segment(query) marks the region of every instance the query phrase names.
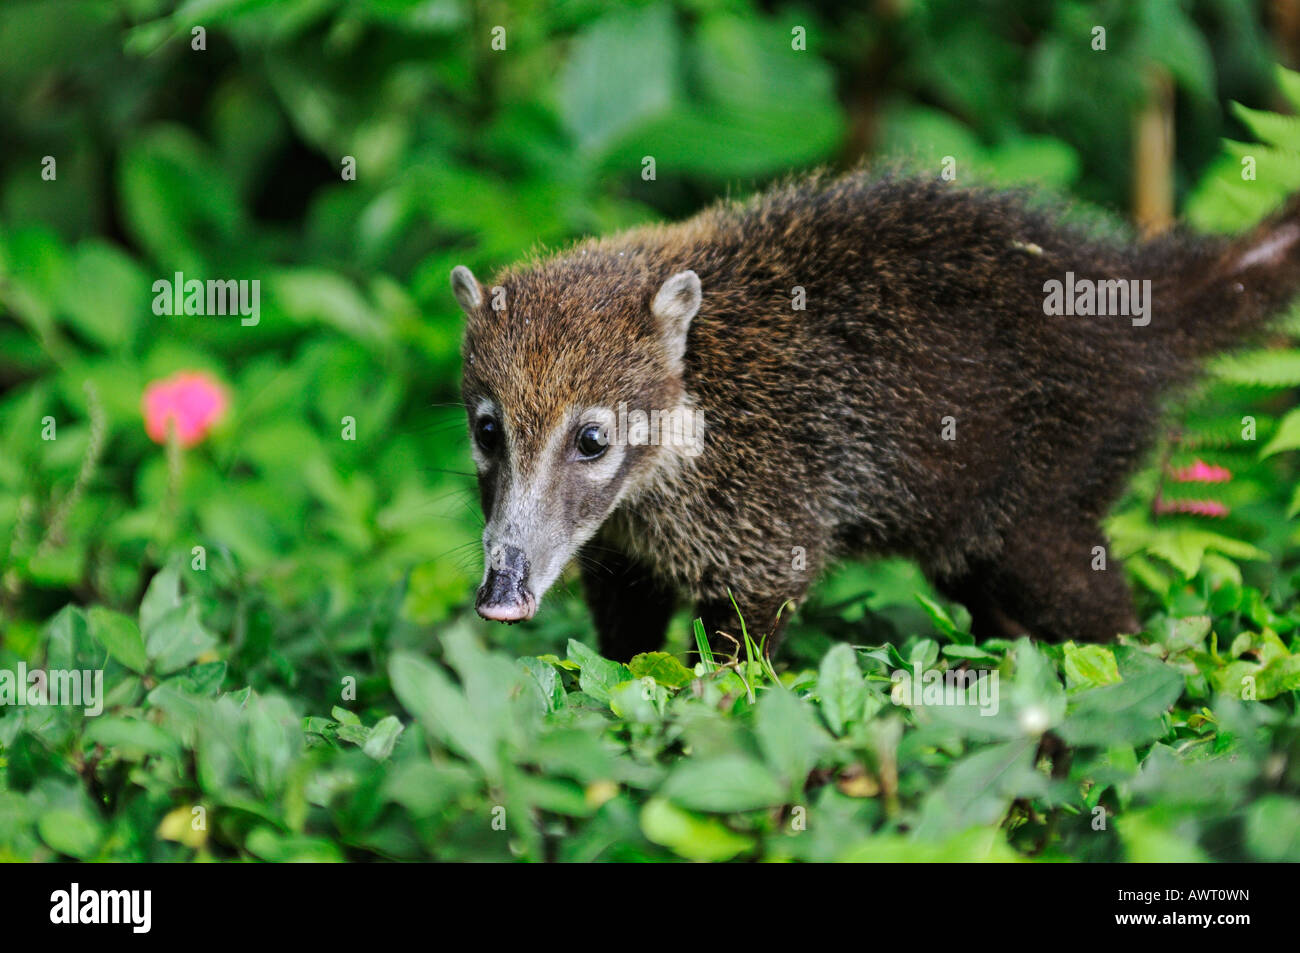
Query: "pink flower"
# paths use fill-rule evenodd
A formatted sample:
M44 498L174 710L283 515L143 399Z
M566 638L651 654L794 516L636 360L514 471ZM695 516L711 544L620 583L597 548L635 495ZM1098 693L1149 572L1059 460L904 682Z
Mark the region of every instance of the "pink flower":
M1228 506L1218 501L1210 500L1191 500L1187 499L1169 500L1159 499L1156 504L1156 512L1160 514L1175 513L1181 513L1209 517L1222 518L1227 516L1229 512Z
M183 447L189 447L201 442L226 413L229 401L224 387L210 375L201 371L180 371L168 378L151 382L145 390L142 406L146 429L150 438L159 443L166 443L169 428L174 427L178 442Z
M1193 465L1172 471L1171 477L1178 482L1217 483L1228 482L1233 478L1230 471L1223 467L1215 465L1210 465L1198 459Z

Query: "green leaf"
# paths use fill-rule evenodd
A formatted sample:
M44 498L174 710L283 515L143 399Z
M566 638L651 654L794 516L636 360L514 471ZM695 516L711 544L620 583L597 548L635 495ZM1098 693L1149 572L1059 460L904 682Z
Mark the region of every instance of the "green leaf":
M1083 691L1073 696L1065 719L1058 729L1060 734L1069 744L1104 746L1123 743L1138 744L1155 739L1163 733L1162 716L1181 695L1185 687L1184 678L1177 670L1152 661L1136 674L1125 676L1121 682Z
M1235 384L1273 388L1294 388L1300 385L1300 349L1267 349L1232 353L1215 359L1210 364L1210 371L1221 380Z
M141 760L148 755L176 758L181 752L180 741L158 725L135 718L107 716L88 719L84 736L87 741L100 744L113 751L116 756L129 760Z
M1260 860L1275 862L1300 862L1300 799L1278 795L1266 795L1250 806L1246 816L1246 842L1253 854Z
M362 722L361 718L353 712L340 706L333 706L331 709L331 717L340 724L360 726Z
M97 666L103 660L103 649L97 645L91 637L87 618L80 608L69 605L60 610L43 628L43 639L47 647L46 662L48 667L54 669L75 670Z
M1016 670L1010 686L1009 698L1020 728L1029 734L1038 734L1059 724L1066 710L1066 692L1060 682L1054 665L1040 646L1027 638L1021 638L1015 644L1014 655Z
M65 280L59 288L60 305L77 331L106 350L120 349L131 343L142 317L149 313L149 283L144 271L135 260L116 247L96 238L81 243L69 264Z
M140 631L133 619L103 607L97 606L88 610L87 617L91 636L118 662L136 672L143 673L148 666L148 657Z
M661 795L686 808L710 812L746 811L782 804L785 798L784 788L762 763L743 755L724 754L707 760L685 760L678 763L660 791Z
M1253 109L1235 101L1231 106L1233 113L1256 138L1270 145L1294 151L1300 147L1300 118L1275 112Z
M637 679L621 683L610 690L609 705L614 714L628 723L652 724L658 722L657 695L665 695L665 690L652 680L648 681Z
M1214 623L1209 616L1199 615L1170 620L1165 629L1164 643L1172 654L1202 646Z
M405 652L395 652L390 659L388 669L394 692L405 708L413 714L434 736L453 749L477 762L489 776L497 776L500 766L496 751L496 738L488 726L474 716L463 692L441 669L421 657Z
M711 179L760 176L828 159L842 138L845 118L835 102L834 77L826 63L790 49L788 32L777 23L720 12L703 15L692 29L685 65L687 84L675 81L668 108L662 110L652 94L661 89L659 68L638 70L625 62L587 95L604 103L601 111L619 112L627 103L642 120L635 123L601 122L596 127L611 133L600 139L602 166L609 169L636 167L644 155L653 155L659 168ZM625 76L645 77L644 88L630 95L614 93L626 82ZM656 60L668 59L656 51Z
M676 95L677 34L670 6L654 5L637 10L611 11L576 37L559 78L559 109L565 123L585 152L599 152L617 137L669 109Z
M518 664L530 675L537 688L538 693L547 711L554 711L562 706L565 693L556 665L541 658L526 656L518 660Z
M684 688L695 678L694 672L686 667L673 655L663 652L639 653L632 658L628 666L634 677L639 678L650 677L660 684L672 688Z
M252 830L247 837L247 848L251 853L264 860L276 863L336 863L344 860L339 846L323 838L297 835L283 836L269 827L263 826Z
M167 614L181 605L179 573L171 566L162 569L154 575L144 595L139 612L139 627L147 637L152 628Z
M1263 661L1257 662L1241 658L1210 674L1210 679L1216 690L1241 698L1249 698L1264 701L1293 690L1300 689L1300 655L1293 655L1282 646L1279 651L1265 652Z
M922 607L935 625L938 630L952 640L962 644L970 644L974 641L969 634L962 632L946 610L936 602L924 594L919 592L914 594L917 601Z
M978 646L965 644L949 644L942 647L941 653L944 657L959 660L968 660L974 662L985 663L990 666L995 666L999 660L997 656Z
M652 798L642 809L640 819L641 830L649 841L669 848L680 856L696 861L717 862L726 861L754 846L754 839L731 831L720 822L710 818L702 818L680 809L662 798Z
M351 280L332 271L313 268L281 269L270 278L270 289L277 303L290 319L306 324L320 323L362 341L375 342L382 341L388 332L384 321Z
M1269 442L1260 451L1260 459L1266 458L1279 452L1288 451L1300 448L1300 407L1288 412L1280 421L1277 428Z
M1254 560L1269 560L1268 553L1242 541L1211 532L1192 528L1179 527L1175 529L1155 531L1147 546L1147 551L1166 560L1189 580L1199 572L1206 553L1212 550L1235 559Z
M926 799L922 807L916 836L928 839L947 837L973 826L994 824L1004 815L1014 797L1044 794L1046 779L1033 770L1033 756L1038 743L1037 737L1027 735L1018 739L991 745L961 759L950 768L943 780Z
M1063 647L1063 667L1067 682L1067 688L1071 691L1116 683L1121 681L1117 663L1112 651L1106 646L1090 644L1079 646L1072 642L1066 642Z
M846 726L860 717L867 695L867 688L853 648L847 644L841 643L834 646L824 657L820 666L817 684L817 694L821 702L821 710L831 730L837 735L843 734Z
M633 679L633 674L627 666L605 659L583 644L571 639L568 643L567 656L581 666L579 682L582 691L603 702L608 703L611 690L621 683Z
M511 790L534 808L572 817L588 817L594 812L594 808L587 800L581 787L570 780L516 772L511 773Z
M546 707L545 703L532 688L532 677L504 654L487 651L469 625L460 624L444 632L442 639L447 661L458 674L471 715L498 743L519 747L528 746Z
M170 610L154 621L151 628L147 630L146 652L158 674L166 674L180 670L217 646L217 638L205 628L199 618L199 607L195 601Z
M800 790L822 752L832 744L832 740L821 727L810 705L787 689L776 686L765 692L755 708L755 728L761 748L767 761L785 780L789 788Z
M1212 52L1205 36L1176 0L1147 0L1136 6L1139 16L1140 48L1145 56L1165 65L1181 86L1202 99L1209 99L1214 93L1215 67Z
M390 715L380 720L372 729L369 737L363 745L363 752L369 757L377 761L386 760L391 754L404 727L399 719Z
M837 858L841 861L851 863L922 863L1013 862L1021 858L1006 842L1000 830L980 827L935 842L920 840L913 836L891 835L876 835L852 847Z
M42 813L37 823L37 829L43 841L52 849L62 854L84 860L89 859L97 853L105 835L103 824L86 809L55 808Z
M236 239L243 207L219 162L214 160L205 144L192 131L173 124L155 124L144 134L130 139L116 164L123 219L128 233L165 269L177 268L195 275L206 270L207 246L214 241Z
M1141 809L1120 814L1115 820L1115 827L1125 847L1128 861L1132 863L1201 863L1209 859L1194 841L1187 836L1187 824L1159 807Z
M214 661L193 666L171 679L166 683L192 694L204 696L213 696L219 691L226 675L227 665L225 661Z

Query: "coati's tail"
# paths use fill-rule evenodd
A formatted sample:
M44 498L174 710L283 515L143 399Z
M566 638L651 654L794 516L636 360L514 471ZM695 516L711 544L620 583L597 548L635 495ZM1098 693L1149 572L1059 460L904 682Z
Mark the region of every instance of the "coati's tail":
M1253 229L1227 241L1175 239L1153 243L1158 277L1155 283L1153 327L1162 327L1174 351L1195 358L1240 345L1286 308L1300 293L1300 194L1293 195L1280 210ZM1172 320L1160 321L1159 311L1168 308ZM1165 268L1160 267L1159 258L1165 257Z

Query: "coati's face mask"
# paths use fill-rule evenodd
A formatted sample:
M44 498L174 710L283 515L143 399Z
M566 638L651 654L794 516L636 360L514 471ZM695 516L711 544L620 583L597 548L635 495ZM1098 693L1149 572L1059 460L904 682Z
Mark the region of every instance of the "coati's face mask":
M475 600L478 613L485 619L511 623L532 618L543 595L624 498L644 486L675 452L698 453L702 439L700 421L685 399L682 372L688 328L701 303L701 284L694 271L683 271L641 294L628 292L594 307L581 288L536 274L522 276L487 291L463 265L452 272L452 288L468 319L464 351L463 391L484 516L484 575Z

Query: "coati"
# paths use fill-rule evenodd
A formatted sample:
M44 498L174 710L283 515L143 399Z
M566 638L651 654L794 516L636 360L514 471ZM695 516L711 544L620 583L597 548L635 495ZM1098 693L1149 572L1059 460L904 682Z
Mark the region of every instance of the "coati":
M484 515L485 571L475 605L484 619L524 620L576 555L603 653L619 660L660 647L677 599L689 599L714 640L739 633L737 606L750 633L775 648L786 603L798 603L827 561L857 554L900 554L915 559L942 593L968 606L974 634L1100 641L1139 627L1118 559L1092 568L1106 540L1097 525L1155 439L1161 395L1193 378L1199 360L1260 328L1300 289L1300 205L1296 201L1249 234L1230 239L1176 233L1134 244L1092 237L1015 194L861 172L796 180L745 202L724 202L678 224L638 228L506 269L487 289L462 265L451 272L453 291L466 315L463 388ZM1068 279L1072 289L1116 279L1145 297L1142 316L1048 307ZM688 413L703 421L702 441L640 440L616 433L619 412ZM1097 303L1115 302L1118 285L1099 284Z

